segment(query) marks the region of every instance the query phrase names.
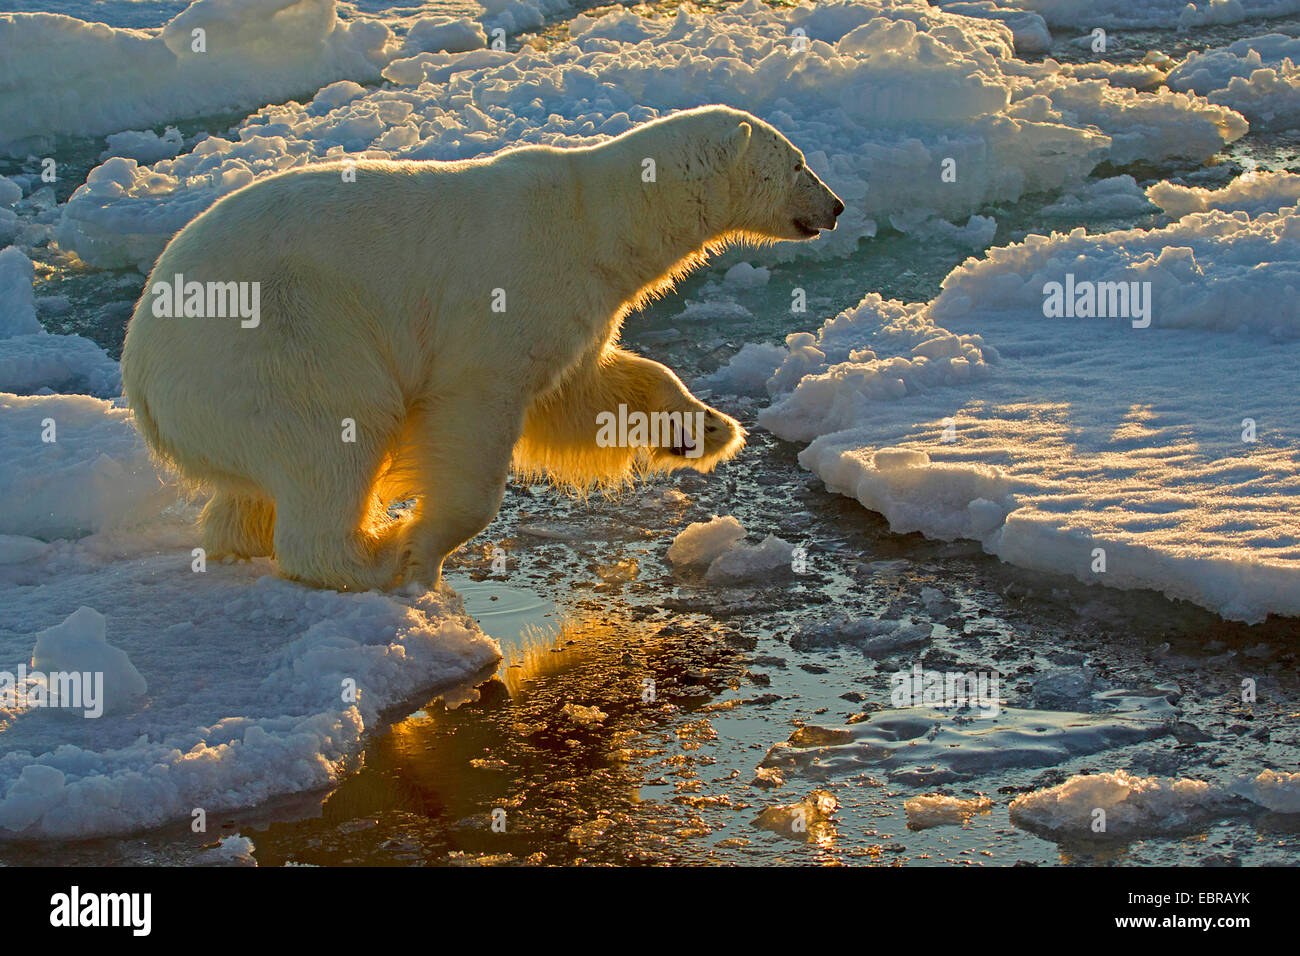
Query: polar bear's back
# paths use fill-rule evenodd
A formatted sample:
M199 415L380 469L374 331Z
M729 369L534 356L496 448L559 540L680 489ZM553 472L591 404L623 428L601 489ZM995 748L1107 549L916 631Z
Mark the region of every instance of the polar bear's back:
M396 427L411 393L430 375L431 352L456 353L455 323L445 321L438 335L439 303L448 305L448 282L466 274L455 262L460 237L472 226L474 175L462 166L433 167L429 164L363 164L354 182L344 181L342 165L326 165L269 176L222 199L176 235L157 262L129 326L122 358L124 387L150 445L196 479L247 475L266 465L265 446L290 445L289 433L326 426L336 433L343 418ZM154 313L158 283L174 284L178 274L185 283L255 283L260 317L252 328L240 316L173 317Z
M564 151L533 147L462 164L360 162L351 182L342 164L323 164L269 176L225 197L184 228L168 245L152 273L128 329L122 361L125 390L150 446L197 479L251 475L268 464L265 448L294 447L302 430L325 429L337 437L341 419L352 419L380 432L397 430L412 404L433 389L462 390L500 372L502 356L529 358L513 380L523 391L535 386L526 376L556 377L588 344L564 341L555 329L576 330L571 319L542 314L547 307L583 311L547 286L575 281L574 274L549 268L538 249L562 257L555 223L571 231L572 184ZM155 287L180 275L185 283L250 283L259 289L260 321L250 328L238 316L178 318L154 314ZM490 306L495 288L511 291L510 310L497 314Z

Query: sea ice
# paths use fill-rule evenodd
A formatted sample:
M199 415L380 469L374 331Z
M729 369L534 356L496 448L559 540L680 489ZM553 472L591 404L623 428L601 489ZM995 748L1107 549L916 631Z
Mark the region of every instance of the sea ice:
M1150 197L1175 213L1201 207L1162 228L1034 236L967 261L944 280L942 294L931 302L906 305L872 294L788 351L797 374L768 380L788 388L760 413L759 423L787 440L813 441L799 459L834 489L883 514L896 532L918 531L939 539L972 538L1009 563L1115 587L1151 588L1243 621L1300 613L1300 447L1292 434L1294 368L1300 364L1300 327L1292 304L1300 288L1300 210L1295 205L1296 177L1283 173L1238 181L1217 193L1170 185L1151 189ZM1064 283L1129 298L1127 315L1097 299L1111 317L1047 318L1051 289Z
M1281 813L1300 813L1300 774L1267 770L1254 777L1244 776L1224 786L1201 780L1135 776L1121 769L1114 772L1074 776L1057 786L1021 795L1009 804L1012 823L1056 839L1126 839L1195 827L1217 817L1245 812L1255 806Z
M965 799L941 794L929 794L908 799L904 804L909 829L918 830L947 825L964 825L971 817L981 813L985 813L992 809L992 801L986 797L977 797Z
M667 553L668 560L676 566L707 565L744 539L746 531L737 519L731 516L715 516L708 521L690 524L676 536Z
M85 393L105 397L115 396L122 390L119 365L93 342L78 335L58 335L46 333L37 318L33 287L34 265L18 247L8 246L0 251L0 393L28 394L51 390Z
M1226 107L1166 89L1143 93L1096 78L1079 79L1053 60L1035 64L1015 59L1012 28L985 15L967 16L914 2L879 0L778 8L751 0L707 15L681 7L674 16L644 17L626 9L571 20L568 40L540 49L421 53L385 61L382 87L363 91L348 73L342 101L322 90L314 99L266 106L245 120L231 137L206 136L189 151L144 167L121 156L94 170L63 209L58 242L93 265L148 269L171 235L218 198L259 176L309 162L352 157L453 160L481 156L515 144L577 145L591 143L673 110L715 101L743 108L773 122L802 149L812 167L849 205L836 230L810 243L781 243L746 255L757 263L848 254L883 221L979 247L991 239L992 219L978 214L988 204L1078 185L1098 163L1203 159L1246 132L1246 120Z
M1225 47L1191 54L1168 74L1167 83L1171 89L1203 95L1211 102L1228 107L1246 116L1255 130L1286 129L1300 125L1300 68L1295 64L1300 58L1300 40L1279 33L1239 40Z

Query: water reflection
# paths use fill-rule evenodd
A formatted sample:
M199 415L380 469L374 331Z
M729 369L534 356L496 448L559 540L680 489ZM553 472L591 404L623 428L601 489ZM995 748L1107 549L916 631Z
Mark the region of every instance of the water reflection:
M323 801L318 817L240 828L256 844L258 863L369 864L643 862L681 861L692 856L686 839L699 831L693 807L669 801L643 801L641 759L663 752L673 732L665 729L672 716L711 699L738 665L734 651L708 626L638 620L617 602L561 612L532 594L494 582L451 581L465 598L467 609L501 643L503 660L496 675L467 694L465 687L432 702L372 741L360 768Z

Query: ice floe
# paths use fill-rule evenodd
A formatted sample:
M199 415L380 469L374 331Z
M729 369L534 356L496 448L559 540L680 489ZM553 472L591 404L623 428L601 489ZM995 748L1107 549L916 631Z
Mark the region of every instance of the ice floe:
M0 607L0 721L0 837L81 837L130 832L205 813L215 813L334 783L389 710L482 675L498 661L498 648L465 614L455 595L430 592L420 597L319 591L277 578L270 560L209 564L195 544L194 508L178 498L178 489L156 470L126 408L86 395L0 396ZM101 675L93 707L49 706L48 672Z
M1229 816L1262 808L1284 813L1300 813L1300 774L1267 771L1222 785L1201 780L1135 776L1123 770L1105 773L1074 776L1059 785L1019 796L1010 803L1010 817L1014 824L1057 840L1126 839L1193 828L1221 816Z
M759 544L744 544L746 531L736 518L715 516L708 522L693 523L676 536L667 553L668 560L678 567L707 566L705 579L709 584L732 585L768 576L777 571L791 572L796 547L774 535L769 535Z
M843 256L885 222L980 247L991 239L992 219L975 215L988 204L1078 185L1097 164L1206 158L1246 132L1246 121L1230 109L1169 89L1145 92L1075 75L1055 62L1031 63L1015 58L1013 30L999 19L966 15L903 0L777 8L751 0L705 15L681 8L674 16L644 17L626 9L572 19L568 38L543 49L423 53L387 60L380 89L363 89L353 76L319 90L313 98L265 107L244 121L230 138L208 135L188 151L145 167L122 155L95 169L63 209L58 242L93 265L149 267L171 235L215 200L261 175L301 164L351 156L452 160L481 156L515 144L583 145L671 111L713 101L744 108L774 123L804 151L810 165L849 204L837 230L812 243L781 243L748 257L771 262L804 255ZM140 125L124 115L118 128Z
M1092 713L1001 708L996 717L979 717L970 712L913 707L880 710L845 728L803 726L787 741L774 744L760 764L786 775L818 780L853 774L883 773L894 783L923 787L976 777L996 771L1054 765L1074 757L1154 739L1168 734L1175 712L1164 691L1154 689L1148 692L1115 690L1096 695L1100 711Z
M1300 125L1300 68L1295 64L1300 58L1300 39L1278 34L1242 39L1224 47L1191 54L1168 74L1167 83L1174 90L1199 94L1214 103L1228 107L1244 115L1255 129L1284 129Z
M782 438L812 442L799 459L834 489L885 515L894 530L945 539L972 538L1007 562L1116 587L1154 589L1247 622L1300 611L1300 437L1294 433L1293 371L1300 362L1300 329L1293 303L1300 286L1300 211L1294 205L1295 177L1288 174L1237 181L1217 194L1171 184L1150 189L1150 198L1176 212L1201 207L1162 228L1034 236L968 261L945 278L941 295L930 303L901 304L873 294L796 343L767 385L778 396L758 420Z

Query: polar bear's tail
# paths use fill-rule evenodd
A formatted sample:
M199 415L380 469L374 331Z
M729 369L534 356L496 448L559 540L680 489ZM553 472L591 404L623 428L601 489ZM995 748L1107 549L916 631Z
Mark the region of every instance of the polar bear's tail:
M185 495L193 495L205 490L204 483L182 469L179 455L164 436L149 407L139 383L134 380L133 363L128 363L124 354L123 368L124 390L137 429L146 442L152 459L159 472L168 476Z
M172 471L176 471L176 462L174 454L169 450L156 421L150 412L147 403L142 395L128 388L126 394L136 426L146 442L156 463Z
M163 440L156 422L148 410L147 402L140 396L128 396L128 402L133 414L136 426L155 456L162 458L168 458L163 449Z

